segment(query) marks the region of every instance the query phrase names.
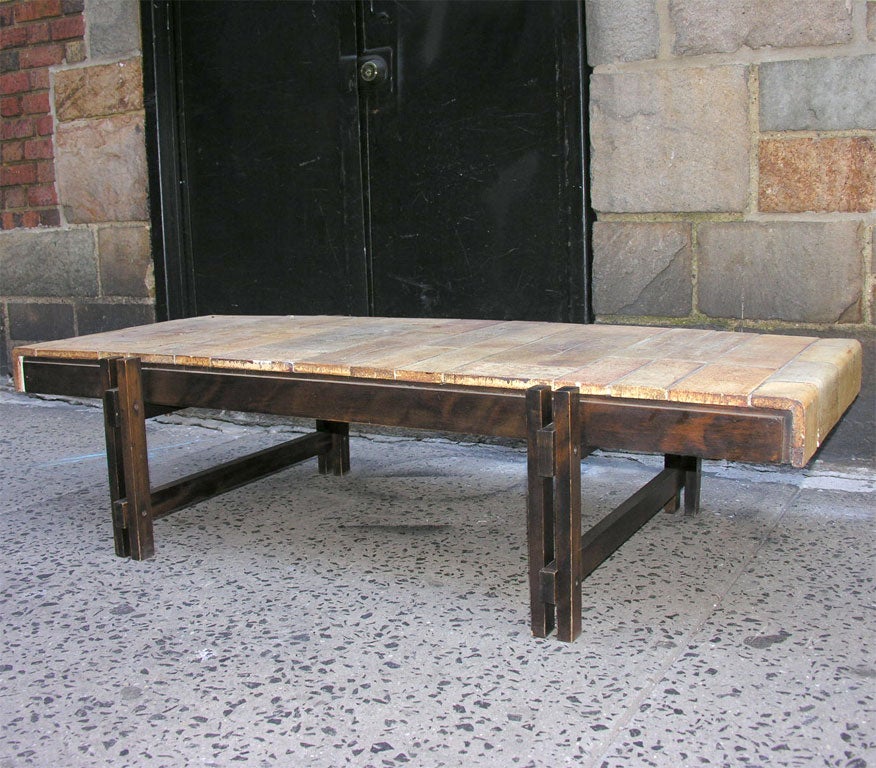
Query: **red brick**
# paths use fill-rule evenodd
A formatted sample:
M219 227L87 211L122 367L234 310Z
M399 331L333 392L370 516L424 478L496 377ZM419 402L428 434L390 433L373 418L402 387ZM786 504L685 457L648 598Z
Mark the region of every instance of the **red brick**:
M80 15L66 17L56 20L51 23L51 36L53 40L65 40L73 38L80 38L84 36L85 31L84 18Z
M57 204L57 197L55 189L53 185L39 185L37 186L31 186L28 190L28 202L31 206L38 207L43 207Z
M60 226L60 211L56 208L52 208L47 210L43 210L39 212L40 219L39 224L40 226L49 227L56 227Z
M21 22L61 15L61 0L28 0L15 7L15 22Z
M42 138L28 141L24 144L25 159L31 160L53 158L53 144L51 138Z
M0 27L10 27L14 22L13 7L7 3L5 6L0 6Z
M26 211L21 213L20 218L20 226L26 228L34 228L39 226L40 221L39 212L35 211Z
M23 97L22 102L23 111L27 114L47 114L50 110L49 93L44 91L35 93L28 94Z
M5 120L0 127L0 139L4 140L28 138L34 135L34 124L32 119L26 118L16 120Z
M0 161L5 164L20 161L24 159L24 142L20 141L6 141L0 144Z
M0 31L0 49L9 49L22 46L27 43L28 35L28 31L27 27L19 26L13 27L3 27Z
M62 0L62 12L66 15L70 15L84 12L84 0Z
M12 229L16 227L14 214L6 212L2 213L2 229L7 230Z
M30 86L30 90L48 90L50 85L49 78L49 72L47 67L44 67L31 70L29 74Z
M34 44L43 42L47 42L50 38L49 29L49 24L45 22L34 24L29 25L25 28L27 32L27 40L29 44Z
M23 164L3 166L0 170L0 186L10 186L34 183L36 180L36 163L23 163Z
M28 73L22 72L12 72L0 76L0 93L7 95L28 91L31 89L30 80Z
M22 101L20 97L7 97L0 99L0 116L7 117L14 117L22 114Z
M41 136L51 135L53 132L53 119L50 114L36 119L36 133Z
M51 183L55 181L55 174L54 163L51 161L39 161L37 164L37 181L40 183Z
M5 194L4 207L7 210L24 207L26 204L26 195L25 188L21 187L11 187L4 190Z
M20 65L21 69L28 69L42 67L46 67L63 63L65 50L63 45L57 44L50 44L22 49L20 53Z

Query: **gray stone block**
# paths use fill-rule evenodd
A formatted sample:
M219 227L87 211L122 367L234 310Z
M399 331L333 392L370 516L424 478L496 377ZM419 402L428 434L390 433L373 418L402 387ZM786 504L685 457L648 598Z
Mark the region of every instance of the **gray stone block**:
M106 296L118 296L146 298L154 295L154 284L148 227L143 226L134 227L109 227L100 229L98 235L98 244L102 293Z
M673 51L681 56L735 51L744 46L752 49L831 45L850 42L853 34L851 5L845 0L722 0L718 2L706 2L702 0L670 0L670 14L675 32Z
M137 0L86 0L85 13L89 36L90 57L95 58L117 57L140 51L141 47L139 7Z
M692 303L691 264L691 229L689 224L675 223L639 223L597 222L593 228L593 296L594 310L597 315L661 316L678 317L690 315Z
M86 303L77 306L78 331L80 335L96 333L147 324L155 322L154 307L150 305L136 304Z
M777 222L771 223L731 222L704 224L698 228L698 290L700 311L711 317L822 323L858 322L861 318L862 276L861 253L857 222Z
M87 230L26 230L18 229L0 233L0 292L6 296L95 296L98 292L98 271L93 234Z
M586 35L588 62L592 67L617 61L629 61L656 58L659 47L659 23L654 0L585 0Z
M747 68L734 65L635 73L593 74L591 85L592 206L598 211L626 212L673 211L743 211L748 198L749 172L749 142Z
M867 5L866 27L868 39L872 41L876 41L876 2L873 0L868 0Z
M70 304L48 303L20 303L10 302L8 306L9 320L9 335L14 340L43 341L73 337L75 333L73 308Z
M872 86L876 79L876 54L854 57L771 62L760 65L760 126L762 130L829 130L876 129L876 89Z

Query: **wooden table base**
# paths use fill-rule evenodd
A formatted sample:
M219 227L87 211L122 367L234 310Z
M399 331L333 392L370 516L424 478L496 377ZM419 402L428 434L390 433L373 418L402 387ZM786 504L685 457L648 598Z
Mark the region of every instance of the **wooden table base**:
M581 634L582 581L657 512L678 510L681 490L685 488L685 512L697 510L701 466L696 458L668 454L664 471L585 534L581 534L581 458L589 441L582 432L581 399L577 388L567 387L553 392L548 386L534 386L525 392L525 420L528 445L528 482L527 527L531 624L533 635L544 638L556 627L558 640L571 641ZM103 397L112 516L116 555L142 560L155 555L153 521L198 502L266 476L309 458L317 457L319 472L341 475L350 469L348 422L317 419L315 432L155 488L150 485L145 420L152 408L144 397L143 368L138 358L108 358L100 361L100 385ZM158 411L167 412L171 406L159 404Z

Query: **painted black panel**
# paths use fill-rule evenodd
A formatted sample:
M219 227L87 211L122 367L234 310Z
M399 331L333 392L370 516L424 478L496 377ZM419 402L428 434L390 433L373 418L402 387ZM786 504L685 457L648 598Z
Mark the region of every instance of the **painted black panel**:
M499 2L391 2L387 0L298 2L152 0L145 4L147 95L153 81L151 176L158 281L159 311L170 317L209 313L333 313L402 316L451 316L589 321L584 215L583 40L580 3L574 1L506 0ZM363 64L377 55L386 62L386 80L368 83L359 75Z
M196 313L367 313L364 242L361 214L361 186L358 153L359 139L355 85L355 15L352 3L244 2L188 2L177 4L177 74L180 91L181 149ZM342 51L345 35L352 50ZM348 60L346 73L341 69L345 52Z
M391 77L384 85L365 89L374 313L378 315L421 315L577 321L586 319L582 189L581 58L579 4L572 2L365 2L362 22L366 50L392 50Z

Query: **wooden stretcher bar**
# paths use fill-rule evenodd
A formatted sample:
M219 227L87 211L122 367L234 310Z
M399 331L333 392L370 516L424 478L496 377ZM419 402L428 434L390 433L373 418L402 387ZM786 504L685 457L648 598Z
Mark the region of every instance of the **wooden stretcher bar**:
M698 511L702 458L798 464L814 443L808 430L830 429L860 387L860 349L852 342L824 345L813 339L786 343L779 337L732 338L734 334L686 331L701 358L666 363L660 351L683 349L686 334L675 329L617 328L483 321L435 321L308 317L304 318L198 318L16 349L16 386L23 391L103 399L115 553L141 560L154 556L154 521L185 507L316 456L320 473L343 475L350 467L348 424L355 423L526 439L528 447L527 535L532 633L544 637L556 628L558 639L571 641L581 633L582 580L659 511ZM187 407L240 410L316 419L315 432L158 487L150 485L145 424L147 416ZM581 459L594 448L662 453L665 470L588 531L581 531ZM585 379L565 384L562 374L543 382L548 360L567 374L586 358L594 371L613 369L621 381L644 367L639 383L613 391L639 395L660 392L652 386L675 365L682 399L667 387L662 398L616 396ZM702 371L732 364L746 369L739 378L750 391L730 385L724 402L710 390L716 385ZM743 345L756 357L756 366L737 362L731 353ZM254 346L276 353L258 361L244 351ZM410 367L401 375L389 363ZM593 358L593 348L610 352ZM649 349L655 359L641 362ZM440 358L443 371L429 360ZM537 377L514 371L538 371Z

